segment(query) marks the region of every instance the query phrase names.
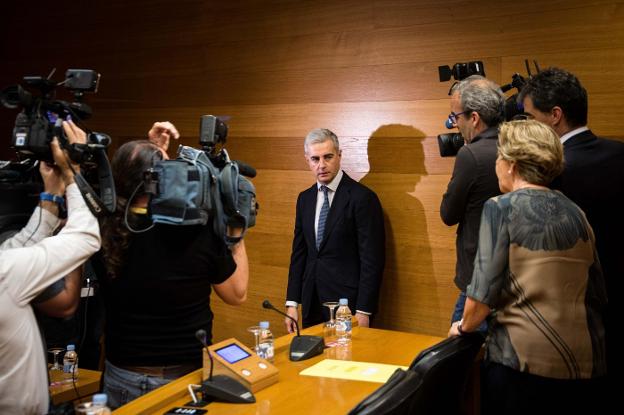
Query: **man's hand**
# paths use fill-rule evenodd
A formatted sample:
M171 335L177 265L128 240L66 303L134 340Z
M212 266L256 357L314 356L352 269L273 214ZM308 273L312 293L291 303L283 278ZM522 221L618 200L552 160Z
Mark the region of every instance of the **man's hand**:
M164 122L155 122L151 128L148 133L148 139L162 149L165 155L168 150L171 138L178 140L177 139L181 136L176 128L171 122L166 121Z
M355 317L358 323L359 328L360 327L370 327L370 316L362 313L356 312Z
M72 161L66 151L61 148L57 138L55 136L50 145L53 157L56 165L60 171L66 186L74 182L74 172L78 172L80 168L79 164ZM69 144L86 144L86 133L82 130L71 121L63 121L62 125Z
M290 319L286 317L284 321L286 329L288 333L292 333L296 332L296 326L294 322ZM287 307L286 312L286 314L293 318L296 321L298 321L298 311L296 307Z
M458 328L460 321L455 321L457 322L453 322L449 330L447 337L452 337L459 336L460 334Z

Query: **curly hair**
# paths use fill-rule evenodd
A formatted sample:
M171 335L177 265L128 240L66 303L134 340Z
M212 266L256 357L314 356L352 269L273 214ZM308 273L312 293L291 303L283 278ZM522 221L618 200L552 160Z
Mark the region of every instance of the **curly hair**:
M115 213L102 221L101 231L102 235L102 250L106 265L108 278L117 278L127 258L127 253L131 243L132 235L125 225L125 211L129 199L142 182L144 172L150 168L155 160L162 159L161 151L155 144L147 140L135 140L123 144L114 154L111 163L117 195L117 204ZM129 224L134 227L144 220L140 215L129 212L128 217ZM139 189L134 197L141 197L144 193Z
M510 162L515 162L520 176L529 183L546 186L562 173L564 165L563 147L557 135L553 129L545 124L534 120L519 120L503 123L500 128L498 143L498 155L503 159Z

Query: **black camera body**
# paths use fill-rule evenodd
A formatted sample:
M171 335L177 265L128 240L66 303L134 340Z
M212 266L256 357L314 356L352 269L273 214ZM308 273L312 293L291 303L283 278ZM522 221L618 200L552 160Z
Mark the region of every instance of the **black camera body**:
M227 125L217 117L210 115L203 115L200 121L200 138L201 150L180 145L176 159L156 161L152 167L144 173L144 188L146 193L150 195L149 212L153 222L174 225L205 225L211 222L215 233L222 238L227 245L235 244L242 239L247 229L255 225L258 208L254 185L242 175L255 176L255 170L245 164L231 160L225 148L217 149L217 144L224 145L227 134ZM228 231L234 228L243 230L240 235L230 235Z
M0 104L11 109L23 107L16 117L11 143L21 163L29 163L34 166L39 160L53 162L50 144L54 137L58 137L61 146L66 149L71 159L80 165L82 170L90 177L96 168L100 195L99 197L79 171L75 174L75 180L87 204L94 215L102 216L115 210L115 189L106 150L111 141L110 137L104 133L87 132L87 142L83 144L69 144L62 126L62 120L71 120L80 125L81 120L89 118L92 114L91 108L81 100L85 92L96 92L99 84L100 74L90 69L68 69L65 74L65 80L57 84L53 79L27 75L23 79L25 86L15 85L5 88L0 94ZM70 102L56 99L57 87L62 85L73 94L74 100ZM5 179L13 176L9 172L15 164L9 164L1 175Z
M14 85L4 89L0 94L0 101L6 108L15 108L22 106L23 110L17 115L11 143L20 156L49 161L53 160L49 145L54 136L58 136L61 144L67 146L64 133L61 127L61 121L65 119L72 119L77 122L89 118L92 114L91 108L81 100L85 92L96 92L99 84L100 75L93 70L77 69L68 69L65 74L66 79L57 85L54 81L38 76L27 76L23 78L26 85L40 93L33 94L21 85ZM100 148L105 149L110 142L110 138L102 140L103 134L89 134L87 147L76 153L77 160L72 157L76 162L84 162L88 154ZM74 103L56 99L56 89L58 85L65 86L74 96Z
M440 82L444 82L449 81L451 77L457 81L460 81L472 75L480 75L486 77L485 73L484 66L482 61L473 61L465 63L458 63L454 64L452 68L448 65L440 66L438 67L439 75Z

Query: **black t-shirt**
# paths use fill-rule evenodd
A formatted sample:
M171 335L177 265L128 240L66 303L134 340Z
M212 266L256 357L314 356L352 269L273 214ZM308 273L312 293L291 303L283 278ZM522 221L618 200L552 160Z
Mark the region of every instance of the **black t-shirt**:
M201 346L194 334L200 328L206 330L211 340L213 314L210 308L211 284L223 283L235 270L236 266L230 251L208 226L174 226L157 224L152 230L132 236L126 263L120 276L112 280L105 278L102 285L106 303L106 349L107 359L117 365L144 366L160 366L192 363L201 366Z

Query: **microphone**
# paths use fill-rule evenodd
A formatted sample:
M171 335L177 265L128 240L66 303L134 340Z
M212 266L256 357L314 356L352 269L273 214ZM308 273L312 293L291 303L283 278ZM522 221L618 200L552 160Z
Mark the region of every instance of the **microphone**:
M262 304L263 308L267 309L271 309L283 315L291 320L295 325L297 334L296 335L298 338L300 335L299 327L297 321L298 320L296 320L287 314L279 310L272 305L269 300L265 299Z
M255 177L257 173L255 168L248 164L239 160L234 160L234 162L238 165L239 173L245 176L250 178L254 178Z
M299 327L297 321L290 316L274 307L266 298L262 304L262 308L273 310L290 319L294 322L296 328L297 334L291 341L289 357L291 361L298 361L305 360L323 353L324 347L323 337L306 335L300 335Z
M200 329L195 332L195 336L206 349L210 362L209 378L202 382L201 392L203 398L208 396L220 401L234 403L255 403L255 397L251 391L238 381L225 375L217 375L213 377L213 370L214 362L207 344L207 333L204 329Z
M450 119L447 118L446 122L445 120L445 127L448 129L452 129L454 128L453 124Z
M195 336L206 349L208 348L207 339L207 333L204 329L200 329L196 331ZM211 381L213 377L213 368L214 364L213 359L209 350L206 351L210 361L210 368L208 381Z

